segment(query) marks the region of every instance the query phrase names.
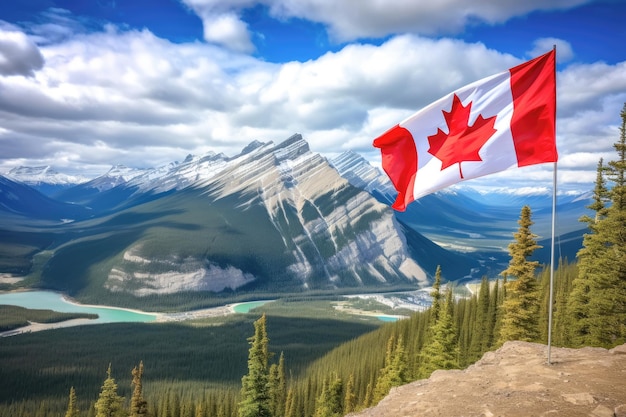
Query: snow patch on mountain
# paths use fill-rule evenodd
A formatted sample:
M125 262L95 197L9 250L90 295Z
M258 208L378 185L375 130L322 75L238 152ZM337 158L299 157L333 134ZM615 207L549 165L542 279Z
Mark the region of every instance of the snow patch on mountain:
M57 172L56 170L49 166L43 166L33 167L21 166L12 169L3 175L13 180L21 182L31 186L43 184L60 185L77 185L89 181L90 178L78 175L70 175Z

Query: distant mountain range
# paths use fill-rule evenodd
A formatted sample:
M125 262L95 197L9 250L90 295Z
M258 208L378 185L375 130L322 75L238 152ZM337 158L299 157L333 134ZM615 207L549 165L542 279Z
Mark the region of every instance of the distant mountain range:
M24 284L59 290L88 301L123 303L140 296L143 300L172 298L177 294L194 292L209 297L234 297L243 294L292 294L382 291L428 286L437 265L441 265L444 277L456 281L497 274L508 263L507 245L512 239L522 205L530 204L536 224L533 230L541 239L550 237L551 195L521 197L503 193L481 194L467 187L458 187L424 197L409 206L407 211L399 214L388 207L396 195L387 177L356 153L348 152L331 161L312 151L298 133L278 144L253 141L234 157L209 152L155 169L137 170L117 166L101 177L89 180L62 175L49 168L19 168L0 178L0 273L26 277ZM577 221L589 203L589 196L559 197L558 204L559 255L572 258L580 247L584 226ZM537 254L541 261L548 261L545 249Z

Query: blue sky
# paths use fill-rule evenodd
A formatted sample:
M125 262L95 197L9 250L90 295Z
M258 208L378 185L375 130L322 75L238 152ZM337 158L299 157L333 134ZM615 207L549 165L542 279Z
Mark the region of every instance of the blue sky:
M619 139L620 112L626 100L626 0L498 0L429 2L412 0L259 0L23 0L0 5L0 174L19 166L50 165L64 173L93 176L105 173L114 163L135 167L155 167L210 151L235 155L251 140L279 142L298 131L309 141L312 150L331 157L352 149L379 166L381 157L371 143L374 138L415 111L455 89L476 80L507 69L557 46L559 184L562 191L591 189L598 158L615 159L612 144ZM552 166L528 167L522 177L516 170L465 183L469 185L506 187L523 190L551 187Z

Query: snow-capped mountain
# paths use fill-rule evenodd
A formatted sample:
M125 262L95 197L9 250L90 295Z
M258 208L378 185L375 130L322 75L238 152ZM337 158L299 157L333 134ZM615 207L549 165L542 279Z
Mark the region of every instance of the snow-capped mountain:
M23 245L25 240L34 249L24 253L21 265L40 269L24 271L41 276L41 285L82 296L85 302L93 295L110 294L111 298L165 296L186 291L225 295L234 292L300 293L310 291L370 291L426 286L439 265L446 280L473 278L504 269L507 259L506 247L513 237L523 200L504 195L488 196L459 186L426 196L410 205L405 213L394 212L389 206L396 194L386 175L355 153L346 153L331 161L312 151L299 133L280 143L254 141L233 157L211 152L153 169L133 170L119 166L100 177L61 192L58 200L38 200L39 212L54 201L64 210L77 206L83 211L71 219L80 220L24 235L17 230L36 214L12 209L4 212L23 216L19 227L0 216L0 232L5 231L7 245ZM574 254L582 238L577 219L587 201L583 198L562 200L558 210L576 225L562 232ZM531 199L537 234L543 239L550 210L549 197L538 195ZM0 196L16 196L10 204L20 200L19 194L0 182ZM0 252L0 273L7 262ZM47 255L31 262L40 250Z
M29 167L23 166L12 169L4 175L8 178L14 181L24 183L46 195L51 196L63 190L85 182L90 181L87 177L75 175L70 175L58 172L50 166Z
M198 291L221 294L237 291L261 293L323 291L366 291L414 288L427 285L438 264L447 264L450 278L467 276L479 263L463 255L443 249L398 221L388 205L380 203L367 192L352 185L322 156L312 151L301 135L297 134L280 143L254 141L233 157L212 153L188 157L182 162L139 172L118 168L104 176L64 191L63 198L89 210L91 218L49 230L39 247L47 253L36 265L43 286L79 295L87 302L90 293L101 297L105 288L114 300L130 296L146 297ZM0 229L13 227L0 224Z
M212 154L209 158L191 159L187 167L178 167L166 176L170 184L187 185L178 191L200 195L212 202L233 201L228 209L241 213L239 217L258 216L254 227L268 229L279 238L280 256L285 265L278 278L291 282L288 287L303 290L337 288L348 286L394 285L399 283L425 285L429 276L410 255L406 240L389 210L366 193L352 187L319 155L311 152L307 142L298 134L277 145L256 143L248 147L239 155L227 161ZM172 283L167 279L179 266L173 266L173 271L161 272L136 272L150 257L144 243L140 242L127 248L126 262L117 266L109 276L105 285L113 291L134 291L143 294L172 290ZM183 287L222 291L225 287L236 288L267 279L254 273L255 268L249 269L238 263L220 267L201 258L186 258L185 268L195 265ZM194 182L189 180L200 171L207 174ZM176 248L172 248L167 257L178 256ZM244 235L255 232L239 230ZM154 181L141 184L140 189Z
M29 167L21 166L16 168L11 169L5 176L15 181L19 181L32 186L37 185L42 183L62 185L75 185L89 181L89 178L81 176L64 174L58 172L49 166Z
M105 174L86 182L62 191L53 196L62 201L85 205L84 204L88 201L104 192L126 184L134 178L153 170L145 169L130 168L123 165L115 165Z
M123 165L115 165L107 173L83 184L84 187L93 188L101 192L111 189L121 184L125 184L134 178L145 173L145 169L130 168Z

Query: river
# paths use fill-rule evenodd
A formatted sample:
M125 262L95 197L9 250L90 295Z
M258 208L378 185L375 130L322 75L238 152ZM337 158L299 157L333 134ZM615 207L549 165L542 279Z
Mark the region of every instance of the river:
M0 304L19 306L30 309L47 309L59 312L66 312L73 313L75 312L96 314L100 317L88 321L92 323L137 322L149 322L157 320L158 314L141 312L132 310L105 306L82 305L68 301L61 293L46 291L26 291L22 292L0 293Z

